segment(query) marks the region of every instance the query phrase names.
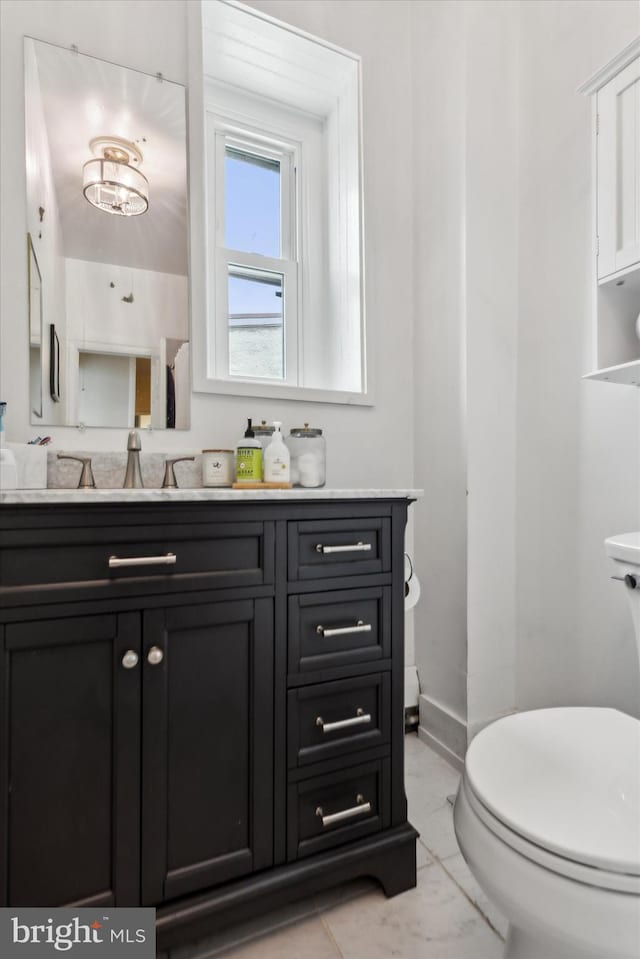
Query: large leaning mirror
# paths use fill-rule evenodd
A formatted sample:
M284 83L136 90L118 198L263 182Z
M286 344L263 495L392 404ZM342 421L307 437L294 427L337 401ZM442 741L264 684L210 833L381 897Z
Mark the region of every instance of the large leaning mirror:
M186 102L185 88L161 77L148 75L43 42L25 38L26 183L29 278L29 325L31 422L35 425L57 425L117 427L189 428L190 385L187 211Z

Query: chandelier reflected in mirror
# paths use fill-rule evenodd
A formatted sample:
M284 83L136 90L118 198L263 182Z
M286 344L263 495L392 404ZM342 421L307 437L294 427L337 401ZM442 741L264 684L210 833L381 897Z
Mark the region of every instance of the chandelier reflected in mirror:
M122 138L105 136L92 139L89 145L94 157L83 165L83 195L95 207L107 213L124 216L136 216L145 213L149 206L149 185L147 179L138 168L143 158L142 153L135 144Z

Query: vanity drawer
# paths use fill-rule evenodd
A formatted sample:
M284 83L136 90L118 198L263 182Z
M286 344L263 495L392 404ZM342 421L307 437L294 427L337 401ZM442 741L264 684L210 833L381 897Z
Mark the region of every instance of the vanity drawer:
M389 775L390 766L387 758L291 784L289 788L288 833L288 860L299 859L365 836L387 827L390 819Z
M391 586L351 590L342 590L323 593L293 595L289 599L288 667L290 673L294 674L385 659L391 656Z
M289 524L288 536L289 558L288 562L289 578L292 581L388 572L390 568L390 519L383 517L376 517L369 519L326 520L314 522L297 522Z
M273 525L269 523L207 523L184 527L177 524L160 527L98 527L55 531L55 543L45 535L36 542L27 533L23 540L0 552L0 586L1 590L36 585L42 589L60 587L107 586L112 592L115 583L158 582L163 588L212 588L273 583Z
M293 768L388 743L390 734L390 682L388 672L304 687L288 692L288 767Z

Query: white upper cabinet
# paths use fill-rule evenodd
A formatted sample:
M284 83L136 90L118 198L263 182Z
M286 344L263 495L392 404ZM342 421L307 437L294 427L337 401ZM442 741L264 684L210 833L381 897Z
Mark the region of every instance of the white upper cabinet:
M640 263L640 59L636 58L601 88L597 93L597 221L598 251L598 279L603 278Z
M635 386L640 385L640 343L636 329L640 306L640 38L637 38L582 86L579 91L591 97L593 108L593 196L594 200L593 233L594 266L592 275L594 284L591 365L587 378Z

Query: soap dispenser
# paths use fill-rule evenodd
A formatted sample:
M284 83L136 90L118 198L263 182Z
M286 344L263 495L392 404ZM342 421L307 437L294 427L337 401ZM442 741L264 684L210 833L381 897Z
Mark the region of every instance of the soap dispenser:
M280 427L280 422L274 420L274 430L272 438L264 453L264 476L265 482L276 483L288 483L290 479L290 453L284 442Z
M236 452L236 483L256 484L262 481L262 445L255 437L250 417L247 421L248 425L243 437L238 444Z
M0 491L11 490L17 488L17 466L14 452L4 447L4 431L3 420L6 410L7 405L5 401L0 401Z

